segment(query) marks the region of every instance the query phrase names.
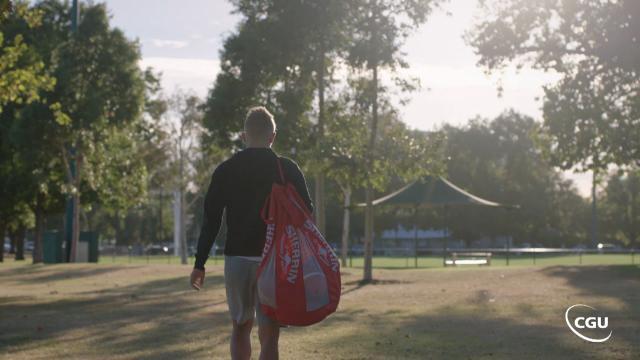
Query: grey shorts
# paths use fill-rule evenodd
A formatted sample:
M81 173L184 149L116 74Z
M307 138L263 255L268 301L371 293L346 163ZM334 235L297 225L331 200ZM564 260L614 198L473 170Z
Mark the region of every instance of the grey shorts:
M262 311L259 304L257 288L257 270L259 266L259 262L246 259L234 256L225 256L224 275L227 301L231 318L240 324L253 319L257 316L258 326L263 325L276 324L276 322L265 315Z

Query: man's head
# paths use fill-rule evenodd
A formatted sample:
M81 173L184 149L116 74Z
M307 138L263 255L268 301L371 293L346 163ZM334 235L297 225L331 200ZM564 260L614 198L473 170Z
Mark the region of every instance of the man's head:
M259 106L249 109L244 124L244 131L241 136L247 147L270 147L275 138L276 132L276 125L272 114L263 106Z

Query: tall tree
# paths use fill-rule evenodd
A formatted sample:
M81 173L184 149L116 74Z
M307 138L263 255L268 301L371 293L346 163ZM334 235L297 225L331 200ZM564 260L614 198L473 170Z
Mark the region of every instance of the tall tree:
M177 91L169 100L169 120L172 130L174 175L175 196L174 200L176 209L174 220L179 242L179 253L183 264L187 264L187 214L192 212L193 207L199 199L203 189L206 177L210 175L213 164L208 163L207 155L211 150L203 149L202 142L204 128L202 124L203 117L201 100L193 94ZM196 195L187 200L188 193L195 193Z
M370 92L371 100L371 118L368 136L367 183L365 194L366 207L365 212L365 255L363 281L372 281L373 229L373 207L372 203L374 194L371 174L377 154L376 149L379 115L379 92L385 89L380 85L379 72L383 70L393 71L400 67L409 66L403 59L400 49L403 42L412 31L427 20L428 15L442 1L434 0L420 0L412 1L390 0L362 0L349 2L350 36L352 40L348 47L348 61L351 67L362 70L370 71L372 80Z
M47 26L41 9L30 7L28 2L18 1L4 4L0 16L0 43L2 50L0 57L0 119L2 123L0 133L0 142L3 154L0 167L4 169L3 196L5 208L0 226L3 230L9 223L22 223L21 219L28 214L15 209L24 209L23 204L29 206L35 215L35 233L33 257L34 264L42 260L42 237L45 213L56 207L56 201L49 194L59 194L61 164L53 159L51 138L56 133L46 124L32 120L48 116L60 116L59 104L46 99L46 91L52 90L56 82L54 77L50 74L51 68L47 58L41 52L41 43L33 34L47 34ZM33 139L40 139L35 144Z
M370 88L367 78L358 78L350 80L344 89L328 102L327 112L333 121L327 123L327 132L322 144L328 165L325 171L328 178L336 182L342 192L343 204L343 219L341 249L342 265L346 266L350 228L351 198L354 190L365 187L367 183L367 161L368 139L361 136L362 129L367 127L371 114L369 107L370 98L367 92ZM388 98L384 97L380 100L381 116L381 131L378 132L380 153L369 176L375 190L382 191L387 189L392 180L407 182L428 174L439 174L442 170L443 136L431 136L418 131L411 131L401 122L397 111L391 104Z
M331 76L335 69L339 55L344 51L349 34L347 24L348 6L346 2L338 0L330 0L328 1L300 1L301 5L305 7L303 25L305 30L307 47L309 54L310 62L317 64L315 68L315 85L317 89L317 122L315 126L315 142L314 151L310 158L314 164L314 188L315 194L314 198L315 206L314 212L318 228L322 233L326 233L326 210L325 169L323 165L326 154L320 145L323 140L327 123L332 118L327 118L326 95L332 83Z
M274 146L281 153L292 154L312 144L309 134L311 130L310 113L314 87L313 72L317 65L311 61L307 41L309 37L305 21L309 21L309 13L304 11L308 2L300 1L273 1L269 0L251 1L233 1L237 13L243 16L237 31L226 39L221 52L220 71L205 103L205 125L211 134L204 138L207 143L214 143L224 148L240 148L242 145L237 135L242 130L244 117L248 108L257 104L265 105L274 113L278 126L278 139Z
M479 64L492 72L514 63L519 67L526 65L560 74L561 78L558 83L545 87L544 112L544 130L550 157L556 165L564 169L576 168L581 171L593 171L592 198L593 205L592 224L592 243L597 242L596 186L598 174L604 172L610 164L626 165L640 160L640 53L640 3L633 0L607 1L585 0L562 0L558 1L534 0L482 1L482 19L467 35L467 39L480 57Z
M79 32L51 49L56 61L54 73L58 80L55 88L50 96L59 101L66 116L62 118L58 117L59 129L56 137L59 141L57 148L64 163L67 190L72 194L74 204L72 238L72 249L78 240L80 231L80 194L83 181L91 184L92 167L97 163L87 160L95 145L106 139L114 126L124 127L138 118L143 105L144 85L142 74L137 64L140 57L138 44L127 39L119 29L110 27L106 8L104 4L82 4L80 11ZM53 0L48 0L36 5L43 8L45 18L53 30L61 31L60 37L64 38L69 31L70 11L68 4ZM70 258L74 260L75 254L72 250Z

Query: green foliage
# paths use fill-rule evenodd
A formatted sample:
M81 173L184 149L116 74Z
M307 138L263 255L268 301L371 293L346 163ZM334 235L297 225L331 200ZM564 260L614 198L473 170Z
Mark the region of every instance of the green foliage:
M311 128L309 116L314 88L313 72L318 62L312 41L316 34L318 18L317 11L324 9L320 2L292 1L234 1L237 13L243 16L237 31L226 39L220 56L221 70L205 103L205 127L210 131L204 140L225 147L241 147L237 134L242 130L245 113L249 107L258 104L266 105L276 116L279 133L275 148L284 153L293 153L311 144L309 135ZM330 1L334 5L340 2Z
M0 26L0 114L7 104L28 104L40 99L40 91L49 90L55 85L55 79L47 72L44 62L40 59L30 43L26 42L22 34L12 34L11 29L19 26L28 28L37 31L41 24L41 12L29 8L26 2L18 1L11 8L10 4L2 4L2 10Z
M491 71L498 71L513 63L520 67L528 64L534 68L555 72L563 76L558 83L545 88L544 119L544 131L549 148L549 155L555 165L568 169L576 166L583 170L592 169L606 169L608 164L629 164L640 160L640 85L640 3L634 0L607 1L581 0L548 1L544 0L483 1L483 18L466 37L480 57L479 64Z
M14 49L3 44L4 55L11 54L15 64L33 66L45 73L49 82L47 86L24 86L15 78L8 79L17 89L30 91L11 99L1 116L3 125L0 135L2 139L3 155L0 167L14 183L2 188L13 196L8 203L14 207L26 206L48 213L61 210L65 194L81 194L83 198L112 213L140 205L146 199L147 173L144 154L138 146L144 134L141 116L144 103L145 80L154 85L151 71L143 75L138 66L140 56L138 44L127 39L120 30L111 28L105 5L82 4L78 35L70 36L70 3L57 0L44 0L31 5L19 1L16 13L1 23L2 35L8 39L14 39ZM4 76L17 68L10 62L3 61L0 66L10 66L8 73L4 67L0 73ZM77 161L77 175L71 176L69 163L72 158ZM9 92L0 91L3 97ZM15 49L22 51L18 56ZM67 151L74 148L73 154Z
M368 138L363 135L363 129L367 129L371 116L369 89L371 85L366 78L356 78L350 80L345 88L327 103L327 116L332 121L327 122L324 137L319 146L307 151L315 153L307 156L316 158L314 171L325 173L330 178L336 181L344 188L358 189L366 185ZM399 118L398 112L385 97L379 100L381 111L380 119L381 127L378 135L374 167L370 175L372 184L377 191L384 192L392 181L399 182L408 182L429 174L437 174L443 171L444 138L439 134L432 134L409 130Z
M637 248L640 234L640 172L637 168L630 171L626 174L614 174L609 177L604 193L603 201L601 202L602 214L603 234L606 242L628 245Z
M430 13L445 1L437 0L414 0L410 1L398 0L348 1L350 41L347 46L348 60L352 66L372 69L377 66L386 67L392 69L409 66L403 58L404 54L400 50L402 43L417 27L425 22Z
M476 239L482 236L492 237L502 235L512 235L516 242L542 243L548 246L572 245L583 242L586 237L585 230L588 217L588 204L577 193L570 181L564 180L538 149L534 139L540 125L530 118L509 110L491 121L480 119L471 120L465 128L445 127L448 139L448 177L456 184L484 198L507 204L520 205L519 209L511 210L479 208L451 208L448 224L453 230L454 237L465 239Z
M139 207L147 200L147 179L148 175L145 160L140 154L140 147L142 143L136 133L129 128L120 128L112 127L105 131L101 141L91 145L86 153L87 169L85 177L90 189L97 192L97 203L110 214L123 213L129 209Z
M140 115L144 97L144 80L138 65L140 53L138 44L127 39L120 29L110 27L107 11L104 4L82 6L78 34L59 46L57 57L57 65L54 73L58 81L53 95L59 99L62 107L71 119L69 136L71 141L78 140L82 143L82 130L88 130L87 135L97 135L108 126L118 126L134 120ZM90 137L85 141L92 141ZM99 133L94 133L94 129Z

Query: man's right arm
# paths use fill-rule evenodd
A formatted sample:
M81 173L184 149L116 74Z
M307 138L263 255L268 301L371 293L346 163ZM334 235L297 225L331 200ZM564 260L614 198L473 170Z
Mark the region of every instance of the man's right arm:
M216 237L220 228L223 210L226 205L225 174L226 162L218 166L214 172L207 192L205 197L203 223L197 246L197 252L194 259L196 259L194 268L204 270L204 266L208 258Z

